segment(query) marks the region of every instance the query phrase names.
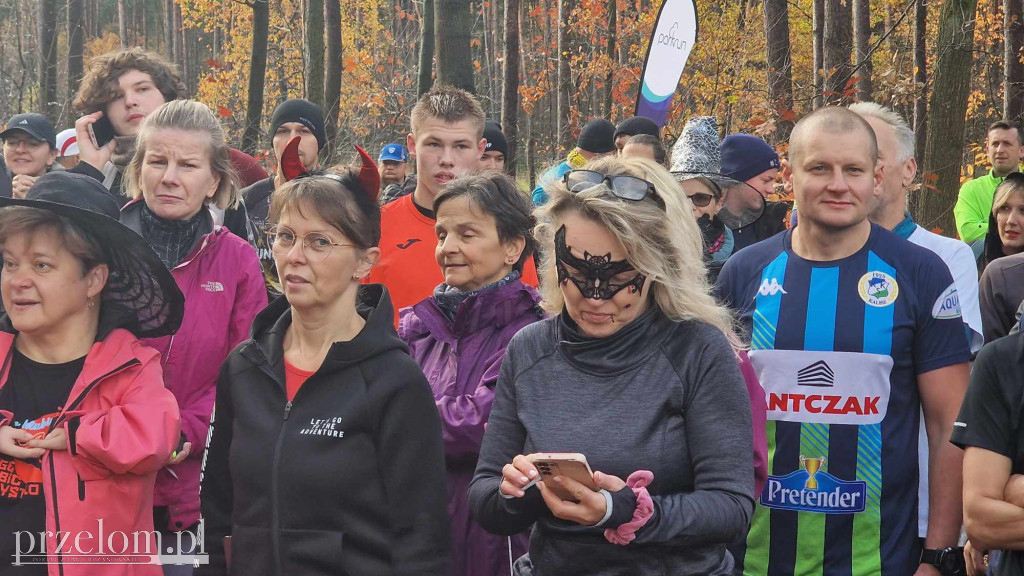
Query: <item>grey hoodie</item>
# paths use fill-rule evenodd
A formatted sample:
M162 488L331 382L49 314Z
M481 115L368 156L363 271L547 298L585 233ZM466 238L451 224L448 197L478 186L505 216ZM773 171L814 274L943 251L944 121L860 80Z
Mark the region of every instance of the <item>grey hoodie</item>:
M753 451L749 396L729 343L717 328L698 322L673 322L654 306L610 337L593 340L580 335L565 314L527 326L512 339L505 356L469 499L475 519L486 529L498 534L515 534L536 522L529 547L535 576L591 576L728 574L734 565L724 546L745 534L753 507ZM502 467L517 455L536 452L583 452L592 469L625 478L637 470L651 470L655 477L649 489L655 504L654 516L637 532L635 541L625 546L612 545L603 537L603 528L585 527L554 518L534 487L521 499L505 499L498 493Z

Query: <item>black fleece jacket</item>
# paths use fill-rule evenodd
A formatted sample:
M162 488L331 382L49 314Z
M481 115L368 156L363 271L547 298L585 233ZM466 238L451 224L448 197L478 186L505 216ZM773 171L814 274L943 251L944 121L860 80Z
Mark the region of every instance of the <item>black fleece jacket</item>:
M447 575L449 536L441 427L429 385L392 326L393 311L386 289L381 285L361 286L357 308L367 323L352 341L334 343L320 369L301 386L292 402L286 401L283 344L292 313L285 298L277 299L254 320L252 338L240 344L228 357L218 381L215 415L201 489L202 513L205 523L205 549L210 555L210 565L197 568L195 575L226 574L223 537L231 535L231 574L250 576L381 575Z

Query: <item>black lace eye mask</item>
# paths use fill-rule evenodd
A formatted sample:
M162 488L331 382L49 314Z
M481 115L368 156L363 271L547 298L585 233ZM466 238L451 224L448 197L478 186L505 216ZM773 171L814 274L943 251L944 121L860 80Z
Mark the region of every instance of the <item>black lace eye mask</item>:
M569 280L576 286L584 298L592 299L609 300L622 290L628 288L632 294L640 292L646 279L643 274L638 273L630 280L621 284L609 283L610 279L622 273L636 270L626 260L612 261L610 253L604 256L593 256L585 251L582 259L574 256L565 241L565 225L556 232L555 238L556 268L559 283L564 284ZM571 274L565 266L570 266L579 272Z

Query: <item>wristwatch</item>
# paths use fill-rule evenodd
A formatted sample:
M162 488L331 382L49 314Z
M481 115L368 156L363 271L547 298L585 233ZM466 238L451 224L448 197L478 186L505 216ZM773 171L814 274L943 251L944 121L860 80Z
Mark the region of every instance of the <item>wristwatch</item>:
M948 547L941 549L923 549L920 558L920 564L927 564L935 566L944 576L966 576L966 564L963 553L965 549L956 547Z

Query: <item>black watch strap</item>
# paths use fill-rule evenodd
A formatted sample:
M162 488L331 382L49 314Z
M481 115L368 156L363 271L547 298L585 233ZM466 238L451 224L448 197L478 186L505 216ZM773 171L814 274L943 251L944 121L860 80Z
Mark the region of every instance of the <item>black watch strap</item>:
M940 561L946 549L922 549L920 560L920 564L927 564L935 566L939 566Z

